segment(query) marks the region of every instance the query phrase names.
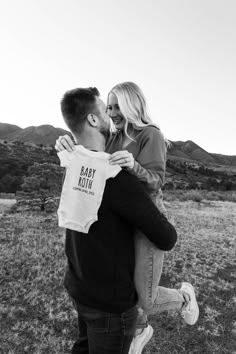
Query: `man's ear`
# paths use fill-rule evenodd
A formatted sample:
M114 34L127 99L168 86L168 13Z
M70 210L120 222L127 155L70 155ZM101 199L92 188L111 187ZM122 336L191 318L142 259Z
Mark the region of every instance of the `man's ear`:
M89 123L91 125L95 127L98 126L98 118L95 114L91 114L91 113L87 115L87 120Z

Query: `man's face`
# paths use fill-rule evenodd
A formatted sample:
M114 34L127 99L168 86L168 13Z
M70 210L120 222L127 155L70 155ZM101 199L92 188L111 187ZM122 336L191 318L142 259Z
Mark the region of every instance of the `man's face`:
M100 121L100 132L105 136L106 140L109 138L110 134L110 128L111 130L110 123L110 118L106 113L106 106L104 102L99 98L97 96L96 103L96 114Z

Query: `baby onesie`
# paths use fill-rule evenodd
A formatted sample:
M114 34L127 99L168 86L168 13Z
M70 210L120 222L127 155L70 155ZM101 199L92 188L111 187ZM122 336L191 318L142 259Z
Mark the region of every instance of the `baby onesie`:
M102 152L97 152L86 149L82 145L78 145L73 152L68 152L66 149L58 153L62 167L66 167L66 174L62 190L58 211L59 226L84 233L88 233L90 227L98 218L97 214L101 203L105 186L106 180L115 176L121 171L121 167L117 165L110 165L108 160L109 154Z

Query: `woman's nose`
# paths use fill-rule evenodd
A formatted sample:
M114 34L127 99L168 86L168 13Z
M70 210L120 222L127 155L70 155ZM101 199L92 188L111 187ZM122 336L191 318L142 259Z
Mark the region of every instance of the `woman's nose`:
M112 108L110 112L110 117L113 118L117 116L117 109L116 108Z

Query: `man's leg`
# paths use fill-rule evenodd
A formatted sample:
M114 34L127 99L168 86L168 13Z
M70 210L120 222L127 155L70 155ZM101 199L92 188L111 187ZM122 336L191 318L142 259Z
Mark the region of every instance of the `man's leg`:
M128 354L129 348L135 331L137 316L137 310L136 306L129 310L125 312L120 314L108 313L104 312L94 309L86 307L80 304L77 304L77 308L79 315L83 320L86 323L87 329L89 352L91 354ZM83 353L81 351L77 353Z

